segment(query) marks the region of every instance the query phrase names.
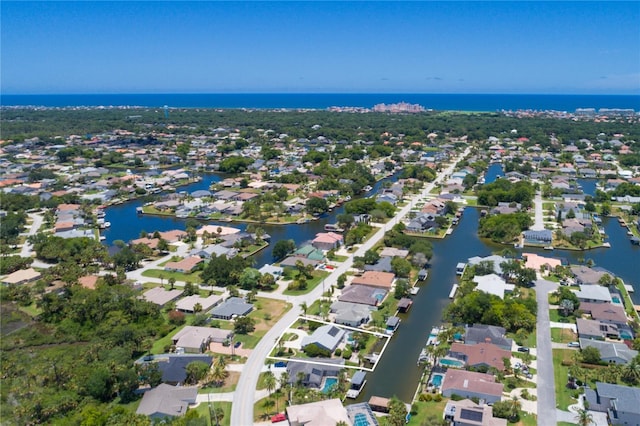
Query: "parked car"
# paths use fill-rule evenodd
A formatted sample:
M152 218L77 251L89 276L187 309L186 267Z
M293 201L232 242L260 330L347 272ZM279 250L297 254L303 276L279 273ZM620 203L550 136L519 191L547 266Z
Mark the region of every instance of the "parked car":
M528 347L520 347L516 350L519 352L527 353L531 351L530 350Z
M570 342L566 345L569 347L575 348L579 348L580 347L580 343L576 341L574 342Z

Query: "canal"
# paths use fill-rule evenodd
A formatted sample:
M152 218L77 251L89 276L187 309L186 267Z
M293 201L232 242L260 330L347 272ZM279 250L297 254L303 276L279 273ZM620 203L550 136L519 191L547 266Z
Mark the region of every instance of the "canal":
M402 322L398 332L394 335L374 373L369 373L368 382L358 400L366 401L373 395L388 397L395 395L405 401L411 401L423 370L417 366L417 358L426 341L432 327L441 323L442 310L449 302L448 295L456 279L455 266L473 256L485 256L508 247L480 240L477 235L479 212L476 208L467 208L459 224L451 235L443 240L433 240L434 254L427 280L419 284L420 290L409 313L400 315ZM604 218L603 224L612 247L580 252L558 250L551 252L540 249L528 248L519 251L567 259L571 264L593 260L596 266L603 267L618 275L628 284L638 285L640 281L640 247L631 245L625 229L620 226L615 218ZM119 239L125 241L137 238L142 230L150 232L185 228L185 221L181 219L136 214L136 208L145 203L141 199L120 205L113 206L106 209L106 219L112 223L112 227L104 232L108 244ZM262 225L266 232L272 236L272 244L254 257L256 267L272 262L271 249L273 243L281 239L293 239L298 245L315 237L316 232L322 232L325 224L335 222L337 216L345 210L341 207L310 223L302 225L271 226ZM216 175L205 175L201 181L178 189L189 192L201 189L208 189L210 184L221 179ZM247 224L220 222L220 224L245 229ZM640 289L632 295L635 304L640 304ZM385 181L377 183L368 195L375 193ZM492 165L495 171L501 165ZM393 181L397 177L392 177L386 180ZM217 223L209 220L202 223Z
M459 224L452 235L443 240L433 240L434 253L428 278L421 284L419 293L414 298L414 303L408 314L399 314L402 320L400 328L393 337L378 365L375 372L368 374L368 383L357 401L367 401L373 395L388 397L396 396L406 402L411 401L422 373L422 368L417 366L417 360L432 327L441 324L442 311L449 302L448 296L453 283L457 280L455 273L456 264L474 256L486 256L508 247L477 238L479 210L467 207ZM603 224L612 248L601 248L584 252L561 250L550 251L528 247L516 251L520 253L531 252L544 256L562 258L573 264L594 260L595 265L606 269L619 276L628 284L634 284L638 291L631 294L634 304L640 304L640 288L637 287L640 282L640 247L631 245L625 228L620 226L615 218L604 218Z
M114 241L119 240L127 242L138 237L143 230L150 233L157 231L165 231L176 229L184 230L186 226L186 219L151 215L137 214L136 208L141 206L149 200L140 199L108 207L105 211L105 220L111 223L111 227L102 232L106 245L112 245ZM292 239L298 246L314 239L317 233L324 232L324 226L328 223L336 223L338 215L344 213L344 206L340 206L316 219L305 224L275 225L259 224L271 238L272 243L266 248L253 256L254 265L258 268L267 263L272 263L272 251L275 241ZM189 193L199 190L208 190L211 184L221 181L221 176L217 174L205 174L200 181L180 187L176 191L185 191ZM369 196L376 193L387 182L395 182L398 178L397 174L376 182L372 189L362 196ZM238 228L243 231L247 228L247 223L203 220L202 224L216 224Z

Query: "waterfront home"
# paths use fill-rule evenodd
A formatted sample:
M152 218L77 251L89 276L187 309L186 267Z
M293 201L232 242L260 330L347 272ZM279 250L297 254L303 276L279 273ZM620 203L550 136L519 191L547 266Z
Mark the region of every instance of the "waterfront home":
M397 257L406 258L409 254L409 250L394 248L396 247L385 247L379 254L381 258L384 257Z
M147 301L158 305L161 307L165 306L166 304L175 300L183 294L183 290L178 289L170 290L166 290L161 286L155 287L146 291L142 296Z
M275 278L277 279L278 277L282 276L284 269L281 267L270 264L264 264L259 270L259 271L262 275L266 274L270 274L271 275Z
M302 385L306 387L315 388L319 389L322 385L324 378L329 377L337 378L340 373L340 369L344 368L344 359L338 359L322 358L318 357L311 360L310 359L300 360L293 358L287 362L286 370L289 375L289 384L294 385L298 382L298 375L300 374Z
M371 319L371 311L375 310L375 308L371 306L356 303L340 301L337 301L331 304L330 311L334 316L334 323L354 327L359 327L364 324L367 324Z
M317 249L327 251L338 248L342 244L343 240L343 236L339 234L332 232L322 233L317 233L315 239L313 240L311 245Z
M2 283L6 285L11 285L9 284L18 285L36 281L40 278L42 274L32 268L29 268L16 271L8 275L2 279Z
M474 266L482 262L491 262L493 267L493 272L498 275L502 275L501 263L510 261L505 257L497 255L491 255L484 257L477 256L469 258L467 262L468 265L472 265Z
M628 346L623 343L594 340L579 338L580 348L583 350L588 347L594 347L599 350L602 361L609 363L620 364L627 364L638 355L638 351L630 349Z
M605 340L605 338L615 339L619 339L620 335L618 327L615 325L602 322L598 320L593 320L581 318L577 318L576 321L577 333L580 338L598 340Z
M310 259L304 257L294 256L289 256L280 262L280 267L291 267L295 269L297 262L301 262L304 266L313 265L314 268L323 262L322 261Z
M200 249L194 249L188 253L192 256L197 256L203 259L210 259L214 256L218 257L223 256L227 257L229 259L237 255L238 254L238 250L234 248L225 247L220 244L215 244L211 245L208 245Z
M533 253L523 253L522 256L525 260L525 268L533 269L537 272L541 271L543 267L548 270L552 270L556 268L555 267L563 265L562 264L561 260L553 258L544 257Z
M448 369L442 382L442 395L446 397L450 397L454 394L467 398L479 398L490 404L501 400L504 384L497 383L495 377L489 374L453 369Z
M338 299L339 301L374 306L378 306L384 299L387 293L386 290L374 287L359 285L351 285L342 289L341 294Z
M181 354L169 353L171 354L151 355L145 355L134 363L142 365L149 364L154 364L162 374L162 382L171 385L183 385L187 377L186 366L195 361L206 363L210 368L213 359L210 355L198 354Z
M439 226L435 219L437 219L435 215L431 213L424 213L410 220L410 221L406 226L407 231L412 232L423 232L431 230L437 229Z
M392 288L393 283L395 279L395 275L393 273L373 271L366 271L360 276L356 276L352 281L352 285L360 285L379 288L382 288L388 291Z
M196 267L198 265L203 262L203 259L198 256L191 256L175 262L173 261L167 262L164 267L165 271L185 273L191 273Z
M495 344L483 342L475 344L465 344L454 342L449 351L448 356L452 357L464 362L466 366L477 368L486 368L493 367L501 371L505 370L503 358L510 359L511 355L510 351L501 348Z
M577 297L580 302L597 303L612 303L612 298L608 288L598 285L579 285L579 291L574 291Z
M625 312L624 308L620 305L608 303L598 303L582 302L580 305L580 310L586 314L591 315L592 319L617 325L620 327L626 327L628 319Z
M365 264L364 269L366 271L392 272L393 270L392 264L391 262L393 258L391 257L381 257L374 265Z
M448 401L444 410L444 419L450 421L452 426L507 426L507 420L505 419L494 417L492 406L485 404L480 405L468 399L457 401Z
M635 425L640 424L640 392L640 388L599 382L595 382L596 389L585 388L585 401L588 402L589 409L593 411L607 413L610 424L615 425Z
M353 425L360 425L379 426L377 418L374 414L370 406L366 401L361 403L346 405L347 414ZM355 373L352 379L352 384L356 377L363 377L358 375L361 373L363 374L365 373L360 371ZM358 385L354 384L353 383L352 388ZM366 383L365 379L362 386Z
M230 340L233 334L231 330L226 330L210 327L186 326L172 337L172 342L175 347L183 349L187 353L203 353L209 350L209 344L213 342L220 343Z
M609 275L614 279L614 275L605 270L601 269L597 269L582 265L572 265L570 269L575 279L576 284L580 285L587 284L598 284L600 279L605 275Z
M306 336L302 339L301 348L303 349L307 346L313 344L320 348L333 353L338 346L343 340L346 334L345 329L331 325L323 325L315 330L310 336Z
M199 305L199 311L203 311L205 312L211 309L222 301L222 297L218 295L213 294L207 297L202 297L198 294L187 296L179 300L176 304L176 310L187 313L195 313L196 309L196 305Z
M550 230L544 229L546 230L528 230L523 232L524 242L530 244L550 244L553 239L553 232Z
M289 426L320 425L335 425L339 423L348 424L352 424L347 414L347 411L342 404L341 399L332 399L304 404L286 406L287 417Z
M173 386L166 384L160 384L160 385L146 392L145 393L135 413L145 415L154 420L159 420L167 418L184 416L190 404L195 404L198 391L198 386L189 387Z
M237 297L230 297L208 313L214 318L230 320L236 317L248 315L253 309L253 304L247 303L244 299Z
M187 236L187 232L180 230L169 230L171 231L159 232L160 237L169 243L173 243L181 241Z
M502 327L482 324L475 324L472 326L465 326L464 342L467 344L476 344L484 342L492 343L505 350L511 351L513 344L513 340L505 337L506 335L506 329Z
M144 237L142 238L134 239L130 241L129 245L132 247L141 244L146 246L153 250L157 249L158 245L160 241L158 238L152 238Z
M499 276L495 274L488 274L490 275L478 276L473 277L473 282L477 283L476 290L495 295L504 300L505 293L511 293L515 289L515 285L511 284L507 284L506 281Z

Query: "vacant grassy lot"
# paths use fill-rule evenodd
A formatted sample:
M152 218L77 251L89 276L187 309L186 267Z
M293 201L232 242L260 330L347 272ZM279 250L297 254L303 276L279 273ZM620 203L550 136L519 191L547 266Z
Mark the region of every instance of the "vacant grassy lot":
M573 331L569 329L551 328L551 333L552 341L558 343L567 343L577 341L577 335Z

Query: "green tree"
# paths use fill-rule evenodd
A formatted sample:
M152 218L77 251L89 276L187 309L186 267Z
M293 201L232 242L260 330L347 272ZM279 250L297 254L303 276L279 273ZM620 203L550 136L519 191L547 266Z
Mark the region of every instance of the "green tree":
M601 360L601 354L598 348L591 346L582 349L581 354L583 362L591 364L599 364Z
M389 414L387 418L387 421L390 426L402 426L406 424L407 409L405 404L396 397L394 396L389 402L388 406L389 410Z
M202 380L206 377L209 370L209 366L207 363L200 361L194 361L186 365L185 369L186 373L186 382L190 384L196 384Z
M255 330L255 321L249 317L243 316L241 317L237 317L234 322L234 332L237 334L249 334Z
M575 416L576 421L579 426L588 426L592 424L594 424L593 417L590 412L586 409L582 408L577 411L577 412Z
M294 240L279 240L274 246L272 254L274 259L279 260L283 259L285 257L290 253L294 251L296 246Z

